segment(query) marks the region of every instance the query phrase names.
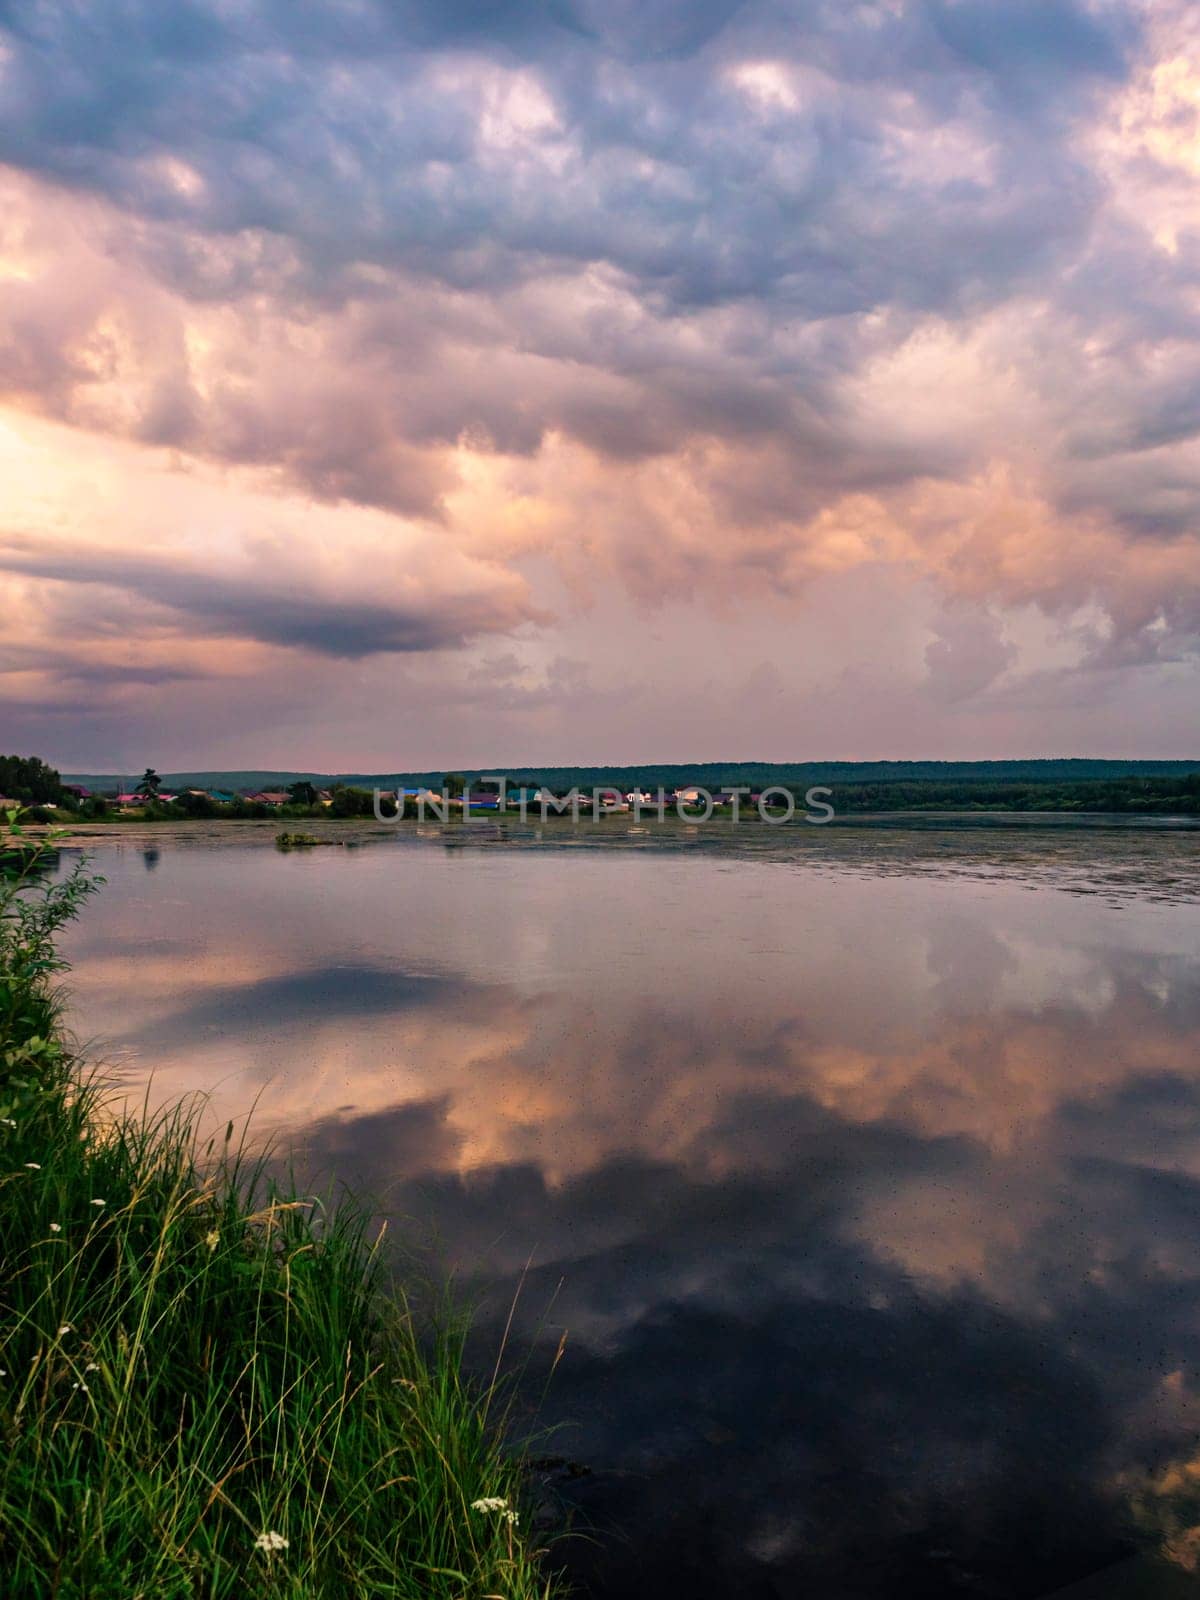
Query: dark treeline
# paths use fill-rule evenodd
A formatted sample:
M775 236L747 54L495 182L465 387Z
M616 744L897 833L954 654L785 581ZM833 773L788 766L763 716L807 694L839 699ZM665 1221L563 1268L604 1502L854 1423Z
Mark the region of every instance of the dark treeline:
M712 763L582 768L511 768L504 772L512 789L545 787L561 795L574 787L586 793L599 785L671 792L686 785L701 785L716 794L725 787L742 786L756 792L775 785L792 790L800 800L811 786L828 787L839 815L908 810L1200 814L1200 761L1112 761L1077 759L1048 759L1021 761L957 762L920 761L902 762ZM371 790L428 787L440 793L448 775L436 771L379 774L323 775L256 771L167 774L160 780L164 793L179 792L175 802L148 801L147 813L159 817L267 817L281 812L248 799L236 791L286 787L291 793L286 813L366 818L373 813ZM133 780L72 774L67 781L91 788L92 798L79 802L52 768L36 758L0 757L0 795L31 805L52 805L102 816L108 808L103 795L134 788ZM450 777L450 793L460 793L464 783L477 790L488 769L468 769ZM229 804L185 791L186 785L230 791L235 797ZM316 805L318 786L333 798L329 806Z
M318 790L303 778L289 785L287 804L282 807L263 804L236 792L225 802L205 792L182 791L169 797L165 782L149 768L140 784L130 779L82 794L77 791L92 788L66 779L39 758L0 754L0 800L18 804L26 821L43 822L63 819L63 813L90 820L114 817L120 813L115 801L118 792L141 793L143 799L137 809L141 816L155 820L238 819L268 819L282 814L296 816L330 815L340 818L367 817L374 815L373 790L335 782L329 791L329 805L318 802Z
M474 783L487 771L506 774L512 784L541 782L557 790L611 783L624 790L634 787L674 789L686 785L701 785L713 791L725 786L746 785L754 789L779 784L801 791L812 785L931 783L951 785L987 782L994 784L1065 784L1128 777L1178 776L1200 771L1200 760L1126 761L1071 758L963 762L947 761L823 761L786 763L728 762L581 767L494 767L490 769L459 769ZM392 775L390 781L412 785L427 781L436 786L438 773ZM381 778L360 774L340 776L347 783L383 785Z
M64 791L59 773L34 756L25 758L13 755L0 755L0 797L18 801L25 805L46 803L57 804L62 800Z
M886 812L905 810L998 810L1003 811L1147 813L1179 815L1200 815L1200 767L1177 775L1133 776L1074 782L1052 781L1016 783L978 781L847 782L835 787L835 808L843 813Z
M772 783L802 788L818 783L919 782L1067 783L1125 777L1170 776L1200 771L1200 759L1124 760L1076 758L1039 758L1035 759L978 761L859 761L654 763L586 767L516 764L457 769L474 784L486 774L504 774L513 783L543 783L557 790L611 783L625 790L635 785L672 789L687 784L699 784L712 789L740 783L760 788ZM337 783L361 787L441 787L442 770L395 770L387 773L250 770L175 771L163 774L162 783L167 790L191 787L236 790L281 789L304 780L327 790ZM135 786L135 776L69 773L63 781L86 786L94 792L114 792Z

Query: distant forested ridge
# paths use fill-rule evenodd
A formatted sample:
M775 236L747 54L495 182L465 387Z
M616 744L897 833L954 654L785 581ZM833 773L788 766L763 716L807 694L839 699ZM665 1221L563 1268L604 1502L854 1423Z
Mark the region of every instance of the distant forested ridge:
M458 770L473 787L488 774L503 774L513 786L544 786L557 792L608 785L624 791L637 787L651 791L700 785L715 793L724 787L743 786L755 791L779 785L801 796L812 786L829 787L837 813L914 810L1101 811L1200 814L1200 760L1090 760L1081 757L963 762L940 761L724 762L578 767L512 765ZM396 771L388 773L328 773L267 770L167 772L162 780L165 789L205 788L239 793L284 788L303 780L328 790L341 783L365 790L426 787L440 791L445 774L440 771ZM113 775L70 774L65 778L100 794L130 787L130 779Z
M1175 774L1127 775L1096 779L1013 782L990 780L941 780L844 783L833 788L837 811L843 814L916 810L957 812L974 811L1018 812L1145 813L1179 815L1200 815L1200 768Z
M790 786L824 783L1021 783L1074 782L1129 777L1176 776L1200 771L1200 757L1169 760L1060 758L975 761L869 761L651 763L584 767L519 764L454 768L473 782L489 774L503 774L513 782L542 782L553 788L589 787L604 783L671 788L694 783L713 789L737 783L757 787L780 783ZM163 773L163 785L170 788L272 789L307 780L327 789L337 782L367 786L440 787L443 771L336 772L222 769ZM63 781L99 790L116 789L129 783L133 775L67 773Z

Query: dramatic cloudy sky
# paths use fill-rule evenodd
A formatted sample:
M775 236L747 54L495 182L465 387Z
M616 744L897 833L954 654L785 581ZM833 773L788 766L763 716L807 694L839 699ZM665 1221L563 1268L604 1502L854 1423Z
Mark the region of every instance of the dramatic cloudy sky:
M165 0L0 0L0 747L36 751L69 768L238 764L362 768L649 759L1200 753L1200 19L1187 0Z

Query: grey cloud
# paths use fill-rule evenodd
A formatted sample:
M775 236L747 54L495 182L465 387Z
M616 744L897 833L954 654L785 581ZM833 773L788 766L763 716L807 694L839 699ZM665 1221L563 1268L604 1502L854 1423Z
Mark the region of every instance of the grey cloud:
M983 70L1002 86L1005 96L1023 102L1074 76L1116 79L1124 75L1136 36L1133 14L1110 8L1106 11L1076 3L1046 5L1043 0L930 0L926 8L931 25L948 48L967 65Z
M1059 471L1059 503L1066 512L1100 510L1114 519L1128 533L1147 540L1166 541L1195 532L1200 523L1200 464L1187 452L1156 454L1114 450L1111 454L1095 456L1082 468L1068 459Z
M1190 361L1135 382L1123 368L1152 340L1195 341L1193 245L1168 267L1135 226L1108 218L1109 188L1076 139L1080 118L1142 60L1141 9L1073 0L913 0L897 5L821 0L547 0L542 4L364 0L361 5L103 0L89 7L7 0L0 21L11 52L0 109L0 158L117 205L131 224L109 243L123 262L201 307L232 306L245 367L201 393L165 327L128 431L144 441L274 470L323 499L356 501L438 520L454 481L443 453L458 442L531 458L558 432L619 463L634 463L709 439L763 448L750 463L688 466L733 537L759 519L772 531L746 552L746 570L783 571L799 524L852 492L882 493L914 479L968 476L1008 442L953 425L910 437L901 418L862 422L846 391L925 323L967 330L994 308L1037 299L1062 343L1045 374L1036 334L1003 353L1045 402L1047 493L1066 514L1097 508L1135 536L1166 539L1196 526L1200 500L1186 450L1200 425ZM196 578L161 601L217 628L342 654L422 647L504 625L485 613L403 616L390 609L215 594ZM86 318L56 339L62 305L12 285L3 365L9 389L36 396L51 414L90 425L96 385L78 365ZM667 548L622 554L626 568L691 583L704 554ZM595 270L621 305L546 313L541 303ZM738 65L767 59L795 77L774 101L730 77ZM311 343L313 360L271 373L270 323ZM648 513L624 543L648 546L662 537ZM1079 356L1093 334L1109 357ZM481 108L496 126L481 141Z
M96 690L133 685L156 685L194 681L209 676L202 669L166 663L144 664L99 660L89 656L85 647L74 656L52 649L33 649L0 659L0 683L8 673L33 670L48 674L61 693L77 693L80 684ZM5 699L5 712L9 710L11 703Z
M927 690L937 701L948 702L970 699L988 688L1016 660L1017 652L995 619L975 608L949 608L940 622L937 636L926 649L925 658L928 671Z
M187 626L211 635L245 639L351 659L382 652L416 652L461 647L475 635L509 631L532 614L508 585L478 594L430 594L416 602L345 600L299 589L291 578L274 583L264 578L239 580L143 557L39 546L34 540L0 541L0 570L75 585L92 585L133 593L151 605L177 615Z
M978 111L962 124L999 163L990 184L899 170L887 148L887 104L802 96L795 114L767 117L722 77L741 52L764 47L801 66L814 61L852 86L859 79L906 83L936 122L947 81L965 91L981 75L1016 71L1051 38L1057 90L1105 65L1098 24L1066 5L1050 30L1028 5L912 5L902 8L716 3L703 5L402 8L250 6L233 22L195 3L167 23L157 7L116 1L83 17L66 7L8 8L15 54L0 149L11 161L105 193L141 217L172 224L167 243L147 242L156 266L191 296L236 292L264 270L275 293L320 297L353 292L342 269L357 258L437 279L457 289L493 291L539 278L550 264L610 263L664 329L677 314L741 302L760 305L774 324L855 318L883 307L924 313L985 305L1047 270L1083 239L1100 195L1062 144L1040 137L1035 149L1018 120ZM518 155L485 160L475 145L478 85L429 76L430 63L463 69L451 46L463 44L509 67L532 61L552 94L562 128L534 131ZM531 448L546 424L576 428L588 443L625 455L631 435L674 437L690 418L662 425L663 408L680 410L669 372L657 384L625 350L611 355L646 391L630 404L582 400L524 434L517 448ZM701 374L718 431L776 425L805 385L819 387L826 373L736 376L718 346ZM343 492L415 509L437 497L410 461L411 492L382 464L368 423L361 471L348 474ZM179 224L200 235L259 229L294 246L293 258L216 263L178 241ZM227 428L234 460L289 453L260 418ZM187 442L190 398L178 389L162 396L145 436ZM183 193L145 168L156 155L185 159L205 182L202 193ZM343 493L339 462L298 462L304 480ZM936 72L920 69L921 54L937 46ZM607 67L618 45L625 53L619 79ZM332 430L344 396L318 420Z
M452 12L433 35L422 28L433 8L404 8L386 26L381 8L287 8L258 5L232 23L192 6L176 26L154 21L158 11L128 0L87 14L56 8L16 11L8 118L0 118L0 155L104 193L139 213L187 220L209 230L261 227L299 240L324 268L357 255L475 286L520 278L545 260L610 261L678 306L770 294L808 316L847 313L880 303L953 304L965 285L1006 282L1054 239L1077 235L1087 217L1063 191L1071 161L1046 139L1031 153L1017 121L978 130L987 141L1018 152L1020 182L995 195L973 185L948 186L890 170L879 142L879 112L804 104L793 117L766 119L720 77L738 50L766 45L791 62L821 61L845 78L859 73L889 83L906 67L920 100L1005 74L1031 85L1030 62L1049 57L1059 107L1074 79L1118 66L1097 25L1066 5L1049 28L1031 6L909 5L897 19L881 8L847 8L738 4L525 8L525 29L512 31L518 7ZM428 75L442 51L463 45L508 67L532 62L553 94L562 130L533 132L526 161L488 162L476 149L477 90ZM145 173L144 159L164 153L187 159L207 181L204 196L184 196ZM921 74L916 59L941 41L939 71ZM625 75L618 85L608 67L619 56ZM538 166L551 147L569 154Z

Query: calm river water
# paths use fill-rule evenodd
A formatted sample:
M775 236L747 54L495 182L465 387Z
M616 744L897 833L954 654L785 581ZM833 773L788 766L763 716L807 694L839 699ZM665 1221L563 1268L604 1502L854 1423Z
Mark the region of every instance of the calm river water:
M154 1099L203 1088L221 1120L258 1102L258 1123L295 1145L305 1171L340 1174L416 1230L481 1293L479 1345L490 1354L523 1274L512 1347L539 1393L564 1328L567 1344L542 1405L552 1490L594 1536L564 1549L585 1592L610 1600L635 1596L1042 1596L1132 1550L1150 1525L1172 1529L1183 1552L1200 1510L1177 1492L1200 1478L1200 1284L1200 834L777 830L577 831L564 824L544 837L380 830L357 847L278 854L267 829L96 839L91 853L109 883L69 936L75 1030L134 1086L153 1074Z

